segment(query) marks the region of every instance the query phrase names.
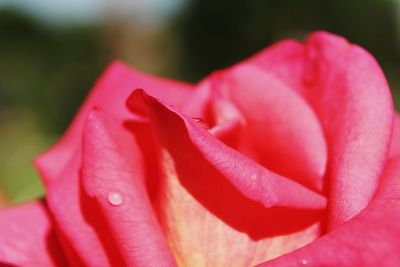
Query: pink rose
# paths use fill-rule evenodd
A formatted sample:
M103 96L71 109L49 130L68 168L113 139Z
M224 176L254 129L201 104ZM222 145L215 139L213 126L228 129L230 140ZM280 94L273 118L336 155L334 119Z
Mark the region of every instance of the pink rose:
M318 32L311 35L304 44L289 40L283 41L230 68L216 72L195 85L182 83L145 75L118 62L112 64L97 82L69 129L57 145L41 156L36 163L46 187L46 201L40 200L0 212L0 263L22 266L251 266L259 264L265 266L400 266L400 118L394 112L390 91L382 71L372 56L363 49L329 33Z

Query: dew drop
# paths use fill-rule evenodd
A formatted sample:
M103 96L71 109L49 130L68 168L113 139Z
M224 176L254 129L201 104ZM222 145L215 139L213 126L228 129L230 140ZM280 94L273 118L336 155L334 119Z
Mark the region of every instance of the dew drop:
M192 118L193 121L197 123L200 127L206 130L209 130L210 128L210 127L207 122L200 118Z
M305 259L304 259L300 262L304 265L307 265L308 263L309 262Z
M250 177L251 180L254 181L257 179L257 175L256 174L252 174Z
M118 192L111 192L109 193L108 194L108 201L111 205L115 206L119 206L119 205L123 204L124 200L122 195Z

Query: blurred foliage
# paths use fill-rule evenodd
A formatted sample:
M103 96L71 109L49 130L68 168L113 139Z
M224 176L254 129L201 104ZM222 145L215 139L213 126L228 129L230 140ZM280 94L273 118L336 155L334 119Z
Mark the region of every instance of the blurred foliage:
M397 74L400 70L399 11L397 4L389 0L329 0L325 1L315 0L300 1L296 0L254 0L250 1L228 0L188 0L181 12L167 25L152 29L121 20L115 25L106 20L92 24L55 26L40 23L28 16L13 10L0 9L0 184L14 203L43 195L43 189L32 166L31 160L56 140L65 129L93 83L113 56L117 55L145 70L163 73L187 81L197 81L214 70L225 67L251 55L279 39L288 38L303 39L309 32L321 29L342 35L370 51L382 65L392 87L395 101L400 105L399 87L400 81Z
M5 189L5 193L10 197L9 201L14 202L21 202L32 198L41 196L43 193L43 189L37 175L34 171L32 165L32 159L49 146L53 139L43 135L35 123L35 121L30 112L20 110L10 112L4 111L0 113L0 122L1 120L0 131L1 148L0 159L1 164L0 173L0 180Z
M38 119L46 132L59 134L63 131L97 76L104 67L109 59L102 49L101 35L99 26L93 25L86 25L63 28L54 28L40 24L32 19L19 13L8 10L0 10L0 34L1 38L0 47L0 107L24 108L34 113L33 116Z

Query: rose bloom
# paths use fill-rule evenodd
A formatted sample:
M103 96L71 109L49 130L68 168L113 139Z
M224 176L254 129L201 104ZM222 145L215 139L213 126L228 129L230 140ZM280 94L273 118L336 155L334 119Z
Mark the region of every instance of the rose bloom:
M37 159L36 164L46 188L46 198L4 210L0 214L0 263L15 266L255 266L400 266L400 117L395 113L388 84L378 64L368 52L338 36L323 32L311 34L304 44L291 40L282 41L238 64L214 73L195 85L178 82L143 74L119 62L113 63L99 79L68 130L56 145Z

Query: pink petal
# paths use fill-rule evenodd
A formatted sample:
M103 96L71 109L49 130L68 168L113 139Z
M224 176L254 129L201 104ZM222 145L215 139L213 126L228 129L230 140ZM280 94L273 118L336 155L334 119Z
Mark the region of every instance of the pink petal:
M68 251L67 255L70 262L75 265L96 266L109 266L119 260L117 255L112 255L110 248L105 240L100 240L90 218L90 212L85 210L88 200L83 197L79 179L79 171L81 163L81 137L83 125L89 111L96 107L115 115L120 124L130 116L125 107L124 102L133 89L140 87L149 87L152 93L158 97L165 99L178 106L183 102L191 92L189 85L170 81L145 75L133 70L121 63L116 62L109 67L96 84L70 127L59 143L36 160L36 164L46 184L48 205L58 229L64 246Z
M309 38L306 45L307 56L306 77L313 77L309 82L309 91L306 92L320 119L326 134L331 151L330 156L330 177L326 177L331 180L330 195L330 226L334 227L349 219L361 211L368 204L376 190L382 172L386 162L394 111L389 87L379 66L372 56L360 47L349 44L341 38L325 33L316 33Z
M284 176L295 180L317 191L321 191L327 158L327 151L323 133L316 116L308 104L296 91L290 88L276 77L260 70L259 68L243 65L226 70L220 79L215 82L214 88L233 101L244 116L243 134L242 138L247 147L247 154L251 148L254 159L267 168Z
M309 102L321 122L328 144L329 158L328 165L328 175L325 179L330 180L329 222L330 228L336 227L361 211L370 201L377 187L382 170L386 162L393 117L393 109L390 91L384 76L379 66L371 55L358 46L350 44L342 38L325 32L317 32L311 36L303 47L297 43L288 41L278 44L249 60L248 62L278 77L302 94Z
M99 237L108 241L114 253L119 256L122 266L176 266L173 258L154 213L146 188L141 153L133 135L113 118L98 112L92 112L86 122L83 137L83 162L82 169L84 189L91 199L88 209L92 212L94 218L99 221L103 228L98 230ZM112 202L112 196L117 197L116 202Z
M174 158L175 153L178 158L184 156L181 160L187 164L186 168L190 168L191 174L195 169L197 174L202 173L203 181L196 181L197 185L191 185L201 197L200 190L204 189L218 180L212 181L205 178L217 175L221 178L214 178L222 181L226 178L238 191L251 200L256 201L262 204L266 207L278 206L283 207L313 209L320 209L324 208L326 199L323 196L308 189L303 186L284 177L278 175L268 170L225 145L202 128L196 125L193 121L188 119L174 111L172 107L167 107L154 98L151 97L142 90L136 90L131 96L128 101L128 106L135 107L138 101L147 101L155 120L157 127L156 133L159 134L166 146L171 152ZM190 183L195 182L196 178L190 178ZM208 168L201 169L204 164L208 164ZM217 170L220 174L215 173Z
M226 144L238 150L239 149L238 144L239 140L243 137L244 125L244 120L242 113L238 109L232 102L232 101L223 97L213 96L209 108L210 108L215 125L209 130L210 133Z
M4 210L0 211L0 265L33 266L31 267L58 266L67 266L66 262L62 253L61 248L54 231L51 220L45 206L42 202L37 201L17 206Z
M75 148L75 155L69 162L65 162L65 169L57 177L53 177L43 169L41 175L52 178L52 182L47 184L47 189L46 198L50 212L51 212L64 248L67 252L68 261L74 266L111 266L112 262L119 260L115 255L107 254L106 247L106 243L99 239L90 219L90 213L85 213L87 204L87 199L82 198L82 191L79 179L80 179L81 151Z
M383 182L380 187L377 195L375 199L367 208L350 220L309 245L279 258L265 263L259 266L277 266L281 267L290 266L363 266L367 267L371 266L394 267L398 266L400 261L400 223L400 180L400 156L391 160L387 167L383 176Z
M394 120L394 124L391 141L390 148L390 153L389 151L390 157L393 157L400 156L400 115L396 113L395 116Z
M160 143L158 149L163 157L161 178L158 184L152 186L157 187L158 197L153 201L162 225L178 263L185 266L194 264L231 266L236 264L245 266L255 264L302 246L319 236L319 223L325 203L324 197L291 180L273 173L225 145L209 133L195 121L180 114L173 108L165 105L141 90L136 90L128 100L128 105L135 113L137 107L142 108L145 103L150 110L150 118L154 128L154 132ZM159 159L155 150L151 161Z

